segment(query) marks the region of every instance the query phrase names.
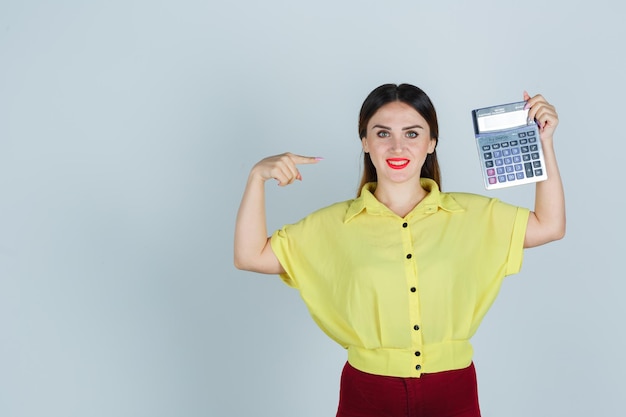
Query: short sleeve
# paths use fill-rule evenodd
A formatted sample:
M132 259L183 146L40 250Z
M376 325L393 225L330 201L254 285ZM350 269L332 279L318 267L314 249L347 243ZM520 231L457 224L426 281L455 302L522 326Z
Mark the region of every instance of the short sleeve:
M529 214L529 209L518 207L515 215L511 237L510 249L507 264L506 275L510 275L518 273L521 269L523 258L524 243L528 220Z
M290 238L290 229L295 229L296 235L298 229L296 225L288 225L275 231L271 237L270 244L275 255L278 259L285 272L279 275L284 282L291 287L298 288L296 281L293 276L294 268L293 262L291 261L292 257L291 250L292 246Z

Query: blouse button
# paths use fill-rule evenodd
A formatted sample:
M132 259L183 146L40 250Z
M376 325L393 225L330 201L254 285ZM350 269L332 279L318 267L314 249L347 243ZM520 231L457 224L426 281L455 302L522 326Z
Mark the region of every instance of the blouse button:
M415 369L419 371L421 369L421 365L417 364L419 365L416 365Z
M420 351L416 351L415 353L416 354L414 355L419 357L421 354L421 352Z
M402 225L403 228L407 228L408 227L408 223L404 222Z
M416 292L416 288L415 287L411 287L410 290L412 292Z
M412 258L412 254L407 254L406 257L407 259L411 259Z
M416 330L416 331L420 329L419 325L414 325L414 330Z

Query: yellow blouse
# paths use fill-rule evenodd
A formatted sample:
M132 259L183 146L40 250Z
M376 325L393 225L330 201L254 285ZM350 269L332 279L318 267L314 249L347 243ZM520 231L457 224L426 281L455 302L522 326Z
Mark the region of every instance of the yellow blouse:
M348 361L356 368L372 374L405 377L418 377L422 374L464 368L471 363L473 350L469 341L498 293L503 277L520 271L523 255L523 244L529 211L491 198L465 193L441 193L434 181L422 178L422 185L429 193L405 218L399 217L374 197L375 183L366 184L359 198L338 203L314 212L297 223L285 226L271 235L272 248L286 272L280 276L289 285L298 289L313 318L323 331L348 351Z

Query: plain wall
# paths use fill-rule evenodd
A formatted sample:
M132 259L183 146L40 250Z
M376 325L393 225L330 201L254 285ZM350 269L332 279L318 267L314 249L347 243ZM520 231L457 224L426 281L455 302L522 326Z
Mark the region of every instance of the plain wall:
M333 416L336 410L340 372L347 355L315 326L298 294L276 278L239 271L232 265L232 238L236 212L250 167L262 157L287 151L326 158L318 165L302 167L303 182L284 188L267 184L268 228L273 230L329 203L354 197L359 180L360 152L356 123L360 103L373 88L387 82L408 82L424 88L438 109L441 135L438 152L442 165L444 190L481 193L532 208L533 185L487 193L482 185L470 114L473 108L521 100L523 91L544 94L561 115L555 141L567 195L568 233L564 240L526 252L522 273L506 279L499 297L473 341L483 416L599 416L619 414L625 388L624 273L617 268L624 255L623 190L623 113L626 29L621 2L472 1L237 1L1 1L0 5L0 415L4 417L83 416Z

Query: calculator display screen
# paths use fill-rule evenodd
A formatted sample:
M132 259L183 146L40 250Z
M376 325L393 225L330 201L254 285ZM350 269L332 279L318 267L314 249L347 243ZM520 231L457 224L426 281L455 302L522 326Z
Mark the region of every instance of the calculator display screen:
M527 124L528 110L521 109L521 110L498 113L494 113L486 115L482 115L476 118L479 132L488 132L513 128L526 125Z

